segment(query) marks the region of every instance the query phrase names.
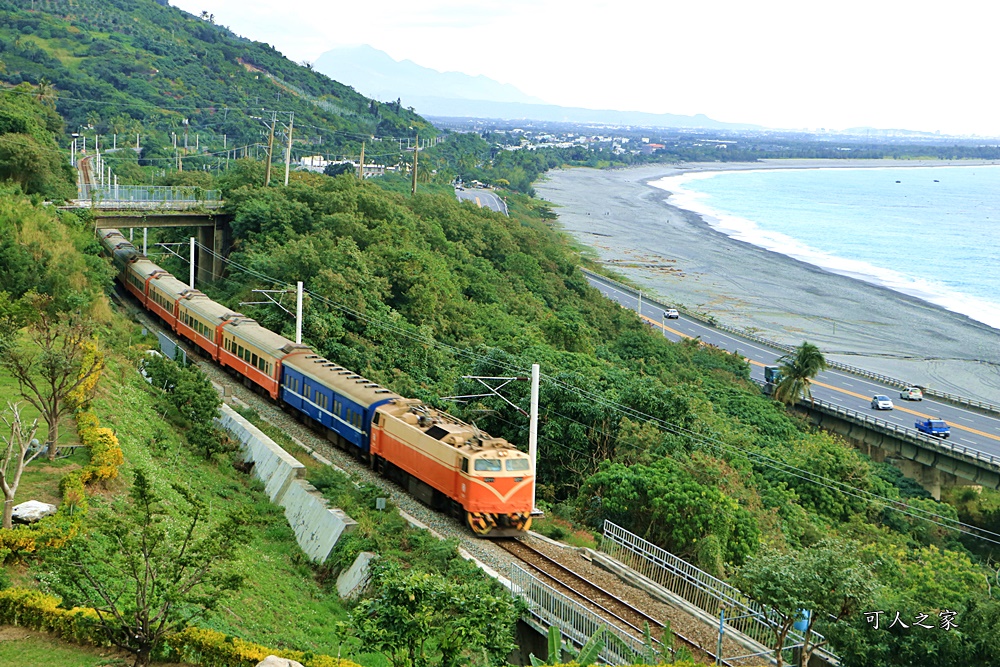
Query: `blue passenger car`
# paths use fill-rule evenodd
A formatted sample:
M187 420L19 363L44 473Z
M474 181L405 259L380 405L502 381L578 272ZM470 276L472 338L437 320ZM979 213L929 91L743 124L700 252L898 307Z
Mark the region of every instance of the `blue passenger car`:
M351 371L312 353L291 355L282 361L281 400L324 426L329 434L334 434L342 440L365 452L369 449L369 430L375 407L402 397Z

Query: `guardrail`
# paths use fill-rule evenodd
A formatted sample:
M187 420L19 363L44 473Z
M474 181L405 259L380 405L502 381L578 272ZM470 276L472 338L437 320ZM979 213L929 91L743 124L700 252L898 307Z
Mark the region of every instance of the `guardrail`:
M954 445L948 440L927 435L913 428L900 426L820 399L800 399L798 405L849 419L875 431L890 434L901 439L908 440L925 448L945 453L978 464L985 463L1000 473L1000 457L983 451L961 445ZM759 386L766 387L766 383L754 380Z
M720 323L710 316L678 308L687 317L712 327L787 353L793 352L795 348L763 337L745 329ZM974 408L1000 416L1000 406L950 393L938 391L931 388L923 388L923 394L962 406ZM901 388L915 385L912 383L857 367L831 360L827 364L832 368ZM586 276L609 285L638 297L641 293L632 287L579 266L581 272ZM646 301L663 309L676 306L666 306L658 301L647 296Z
M90 184L80 184L80 199L89 202L98 208L189 208L195 206L218 207L222 202L220 190L206 190L198 187L186 186L155 186L113 185L97 186Z
M643 638L636 637L627 631L609 623L587 608L556 590L513 563L509 573L512 594L521 598L526 604L528 613L544 627L558 627L566 639L580 648L598 632L604 631L605 646L600 655L601 660L611 665L625 665L643 662L648 649Z
M776 629L780 623L780 615L772 609L753 600L738 589L658 546L605 519L601 551L664 587L715 618L724 610L726 627L751 639L760 645L773 651ZM802 644L804 637L793 629L786 639L791 642L786 648ZM824 641L824 637L814 631L812 638L814 643ZM834 660L839 659L831 651L817 651Z

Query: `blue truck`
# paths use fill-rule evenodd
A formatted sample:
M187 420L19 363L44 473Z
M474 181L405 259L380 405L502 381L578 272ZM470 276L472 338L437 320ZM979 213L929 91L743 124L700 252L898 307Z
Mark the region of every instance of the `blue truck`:
M938 419L928 419L915 422L916 429L924 433L935 437L946 438L950 437L950 428L945 421Z

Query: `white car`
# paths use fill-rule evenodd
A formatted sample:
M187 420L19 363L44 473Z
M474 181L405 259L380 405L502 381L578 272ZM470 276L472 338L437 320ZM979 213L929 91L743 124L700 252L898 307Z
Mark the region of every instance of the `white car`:
M871 408L877 410L892 410L894 407L892 401L888 396L882 395L874 395L871 401Z
M666 319L679 319L679 312L675 309L668 309L664 311L664 315Z
M922 397L923 398L921 389L917 387L907 387L900 392L900 398L905 400L922 401Z

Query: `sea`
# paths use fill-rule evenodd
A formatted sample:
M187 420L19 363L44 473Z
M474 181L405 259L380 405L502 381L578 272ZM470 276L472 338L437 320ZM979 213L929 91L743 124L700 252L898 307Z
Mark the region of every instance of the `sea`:
M657 180L651 184L670 192L670 204L699 213L711 227L731 237L842 274L916 297L1000 329L1000 165L974 166L773 169L689 173Z

